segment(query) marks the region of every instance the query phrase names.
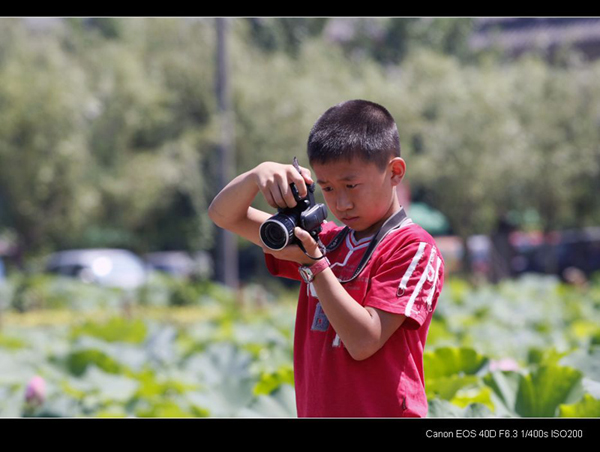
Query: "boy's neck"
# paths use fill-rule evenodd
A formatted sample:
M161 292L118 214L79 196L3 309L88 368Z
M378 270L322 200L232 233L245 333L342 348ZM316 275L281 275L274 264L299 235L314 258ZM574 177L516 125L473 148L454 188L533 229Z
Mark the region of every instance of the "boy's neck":
M361 235L361 233L352 229L350 229L350 233L352 234L354 239L356 242L360 242L360 241L368 238L371 239L377 234L375 233Z
M397 202L394 202L386 214L376 223L369 228L365 230L361 231L357 231L353 230L352 231L356 240L360 240L367 237L371 236L375 236L379 230L387 220L404 207Z
M351 230L351 233L353 233L355 240L359 241L360 240L367 237L372 237L376 234L372 232L368 232Z

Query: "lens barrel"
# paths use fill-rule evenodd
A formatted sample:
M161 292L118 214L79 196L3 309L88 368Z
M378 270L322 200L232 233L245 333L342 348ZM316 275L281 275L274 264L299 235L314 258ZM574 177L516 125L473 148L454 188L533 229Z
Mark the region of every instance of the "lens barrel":
M296 223L292 217L284 214L278 214L265 221L260 227L260 238L264 245L270 249L275 250L280 250L286 247L292 239L294 235L294 230Z

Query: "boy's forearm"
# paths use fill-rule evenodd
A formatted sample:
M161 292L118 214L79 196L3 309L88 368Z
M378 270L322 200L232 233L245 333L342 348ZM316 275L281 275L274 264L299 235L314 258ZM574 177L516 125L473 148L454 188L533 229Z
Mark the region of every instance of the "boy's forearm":
M331 269L326 269L315 277L312 283L326 316L344 344L345 347L354 359L361 360L367 358L377 351L386 340L379 315L373 308L365 308L353 299L338 280Z
M405 317L401 315L386 312L370 307L364 307L351 297L330 268L326 269L316 275L311 284L315 290L320 303L329 321L352 357L357 360L362 360L369 357L382 347L387 340L402 323ZM297 227L294 234L302 243L310 256L320 256L321 252L318 246L309 233ZM296 260L299 264L311 265L304 260ZM275 252L276 256L283 252Z

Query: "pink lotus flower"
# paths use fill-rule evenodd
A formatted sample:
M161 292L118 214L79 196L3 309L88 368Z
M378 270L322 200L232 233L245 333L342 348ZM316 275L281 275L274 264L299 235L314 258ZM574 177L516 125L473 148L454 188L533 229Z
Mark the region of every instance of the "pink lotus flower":
M510 358L502 358L504 359L490 361L490 370L493 371L499 370L502 371L518 371L519 367L518 363L514 360Z
M46 390L46 384L44 379L40 376L36 376L31 379L27 385L25 393L25 399L27 403L33 406L37 406L43 404L45 398Z

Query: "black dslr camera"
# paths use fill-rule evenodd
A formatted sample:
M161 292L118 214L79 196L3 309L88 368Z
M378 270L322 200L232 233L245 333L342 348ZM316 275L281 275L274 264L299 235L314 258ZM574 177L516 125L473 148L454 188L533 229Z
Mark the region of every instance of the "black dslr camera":
M292 208L279 208L278 213L267 220L260 226L260 238L264 245L270 249L275 250L280 250L292 243L301 244L294 234L294 228L298 226L310 233L315 240L318 240L318 235L322 229L321 225L328 215L327 207L323 204L316 204L314 197L315 184L307 185L308 193L305 198L301 198L294 183L290 184L293 195L297 202L296 206ZM300 173L296 158L294 159L294 165Z

